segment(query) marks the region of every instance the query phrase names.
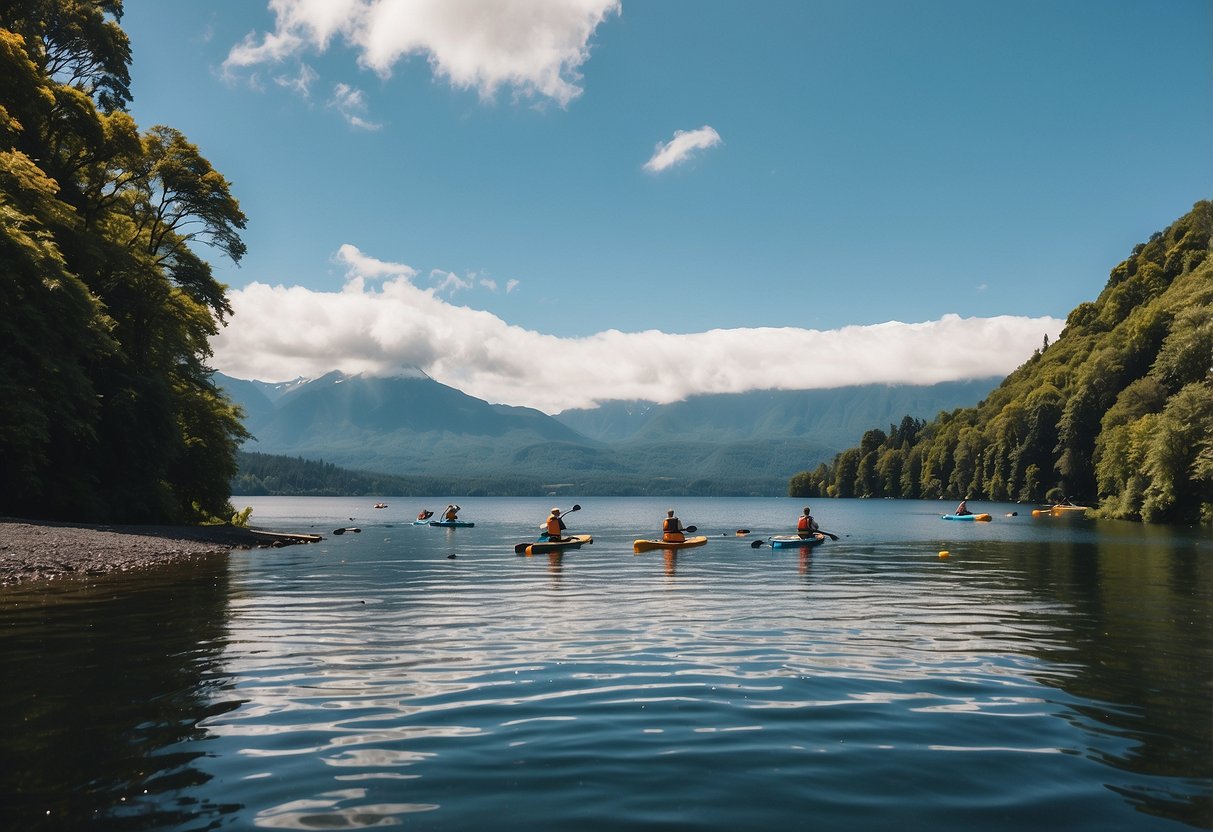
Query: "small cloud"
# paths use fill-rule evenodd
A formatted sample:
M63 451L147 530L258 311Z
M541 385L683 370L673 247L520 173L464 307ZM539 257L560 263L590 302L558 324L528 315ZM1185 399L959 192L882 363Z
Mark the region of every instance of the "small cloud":
M363 93L360 89L355 88L343 83L337 83L334 88L334 93L329 102L329 106L339 111L350 125L356 128L368 130L377 130L381 128L380 124L369 121L362 117L367 108Z
M495 293L498 289L496 281L489 278L481 278L479 282L481 286Z
M284 75L276 76L274 80L280 86L295 91L303 98L310 98L310 86L318 77L317 73L307 64L300 64L299 74L294 77Z
M232 70L250 67L263 63L278 63L302 48L305 42L302 38L290 32L276 32L265 35L262 41L258 44L255 33L249 33L241 42L231 49L223 64L224 74L230 77L234 74Z
M649 172L658 173L688 160L695 151L709 149L722 143L722 139L715 129L706 125L698 129L690 131L676 131L673 138L668 142L658 144L653 155L642 167Z
M977 286L976 289L979 292L985 292L988 288L988 284L982 283Z
M456 292L471 289L473 285L472 279L468 278L462 278L454 273L445 271L438 269L433 269L430 274L431 279L435 279L438 281L435 287L435 294L440 294L446 292L453 294Z
M505 290L507 294L511 293L519 284L519 281L516 279L511 279L507 281Z
M347 267L347 277L351 279L382 279L403 278L409 281L418 274L417 270L405 264L383 261L364 254L355 246L347 243L342 245L334 256L335 261Z

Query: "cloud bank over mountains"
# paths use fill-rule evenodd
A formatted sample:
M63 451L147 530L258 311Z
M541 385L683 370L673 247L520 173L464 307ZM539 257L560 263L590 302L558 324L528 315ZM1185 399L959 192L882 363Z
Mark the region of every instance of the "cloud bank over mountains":
M401 367L417 366L435 379L490 402L529 406L550 413L614 399L644 399L668 404L698 393L736 393L759 389L819 389L870 383L921 384L1003 375L1023 363L1045 338L1056 339L1065 322L1051 317L963 318L950 314L934 321L853 326L824 331L785 327L721 329L689 334L608 330L581 338L562 338L513 326L490 312L453 304L439 295L439 288L414 285L419 272L408 265L379 260L346 244L335 258L348 269L342 289L330 292L256 282L228 293L235 315L214 341L214 367L233 377L275 381L334 371L395 376Z

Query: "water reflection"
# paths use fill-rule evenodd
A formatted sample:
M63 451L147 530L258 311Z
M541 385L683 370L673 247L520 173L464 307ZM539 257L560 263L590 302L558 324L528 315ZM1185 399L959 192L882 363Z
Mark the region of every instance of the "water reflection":
M0 678L4 679L0 716L0 829L80 829L106 822L130 829L204 828L224 814L240 808L215 797L181 803L173 798L202 786L211 778L196 765L204 752L192 743L203 735L197 723L239 707L217 662L226 641L227 565L222 557L187 566L164 567L147 573L106 577L91 587L67 582L37 589L15 588L3 593L5 626L0 630Z
M1207 669L1213 665L1213 577L1207 551L1145 536L1091 538L1083 525L1074 540L991 540L986 529L947 529L952 558L940 560L941 539L841 541L784 554L726 537L686 554L633 555L630 533L603 534L592 548L525 559L510 553L520 528L461 535L455 560L445 534L402 527L389 539L347 535L317 546L233 556L230 572L49 603L4 608L0 673L19 682L3 693L3 795L0 828L40 828L29 816L47 800L72 821L97 817L101 828L352 828L398 824L413 828L621 829L626 828L887 828L912 814L917 824L946 832L1042 828L1163 830L1210 825L1213 743ZM78 731L89 731L92 760L54 771ZM37 679L42 655L62 670ZM77 666L89 687L72 688ZM103 669L120 658L122 673Z
M1106 541L1099 544L1056 542L1018 554L1037 578L1038 591L1065 603L1064 613L1044 612L1038 618L1065 630L1067 637L1060 649L1044 644L1037 654L1055 664L1071 668L1066 676L1041 678L1075 696L1078 718L1103 726L1094 736L1107 738L1088 751L1098 762L1147 778L1168 778L1163 782L1111 787L1144 812L1198 826L1213 825L1213 711L1208 670L1213 664L1213 560L1195 545L1180 547Z

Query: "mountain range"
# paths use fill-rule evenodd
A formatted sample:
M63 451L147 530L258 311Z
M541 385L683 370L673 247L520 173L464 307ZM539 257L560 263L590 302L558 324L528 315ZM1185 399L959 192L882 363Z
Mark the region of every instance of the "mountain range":
M401 476L442 477L496 493L529 493L552 490L602 494L783 494L791 474L826 460L859 438L865 425L896 422L906 415L922 418L977 402L993 388L997 379L914 386L868 385L828 390L755 392L696 396L676 403L610 402L597 408L570 410L551 416L531 408L492 404L435 381L413 367L392 378L332 372L318 378L275 383L237 379L217 373L213 379L245 413L245 425L254 437L242 450L325 461L348 468Z

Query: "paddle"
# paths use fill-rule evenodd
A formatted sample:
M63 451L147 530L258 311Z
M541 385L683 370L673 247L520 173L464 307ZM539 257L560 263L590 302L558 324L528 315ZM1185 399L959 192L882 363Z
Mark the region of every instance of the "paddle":
M531 545L530 541L514 545L514 552L517 554L523 554L527 547ZM566 516L581 509L580 504L574 504L571 509L562 513L562 516Z

